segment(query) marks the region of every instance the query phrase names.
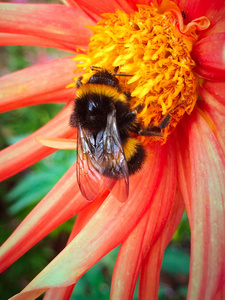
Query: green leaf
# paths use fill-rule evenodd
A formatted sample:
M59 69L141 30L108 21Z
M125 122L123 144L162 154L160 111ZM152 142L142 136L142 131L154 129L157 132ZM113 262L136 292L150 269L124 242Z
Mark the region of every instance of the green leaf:
M162 265L162 271L167 272L171 274L180 274L178 273L185 274L189 274L190 260L190 256L184 250L169 246L165 251L163 260Z
M34 166L32 171L26 176L7 194L5 198L11 205L9 208L9 212L12 214L16 214L27 207L34 204L42 199L53 187L58 181L65 173L75 160L76 156L74 153L63 151L58 151L47 158L41 161Z

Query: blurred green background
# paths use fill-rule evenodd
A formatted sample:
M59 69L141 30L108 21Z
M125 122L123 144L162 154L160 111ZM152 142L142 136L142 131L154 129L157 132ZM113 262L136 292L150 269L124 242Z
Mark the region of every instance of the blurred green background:
M1 183L0 190L0 243L2 244L24 218L32 209L47 193L68 169L75 160L76 156L75 151L64 151L60 150L27 169ZM26 254L0 275L0 290L1 300L5 300L22 290L65 246L75 219L75 217L58 228L41 241ZM187 215L184 213L181 223L165 253L162 266L159 294L159 299L181 300L186 298L189 271L190 233ZM61 110L64 105L54 104L46 104L21 109L1 114L0 121L0 148L3 149L33 132L45 124ZM71 299L81 300L94 299L102 300L109 299L111 276L118 251L117 247L84 275L78 282ZM14 47L0 47L0 55L2 59L0 65L0 76L29 66L38 63L59 57L63 55L60 51L34 47ZM136 287L134 299L138 299L138 292Z

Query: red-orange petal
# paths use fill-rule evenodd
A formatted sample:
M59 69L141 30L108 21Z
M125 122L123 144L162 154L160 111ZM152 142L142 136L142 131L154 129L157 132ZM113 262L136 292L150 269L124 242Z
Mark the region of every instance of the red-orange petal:
M149 299L156 300L158 299L158 295L159 281L161 266L164 253L163 241L163 237L161 234L158 239L151 249L146 257L141 270L139 281L139 298L137 299L145 300Z
M89 202L84 199L81 195L76 181L75 166L74 164L55 186L31 212L8 239L0 248L0 271L2 271L19 258L35 244L50 232L64 222L76 214L84 208L89 205Z
M26 106L51 102L64 102L75 99L75 92L73 88L66 89L66 86L71 82L74 75L73 70L74 72L75 65L71 57L65 57L24 69L2 77L0 79L0 96L1 100L0 105L0 112L4 112Z
M74 2L76 1L70 0L63 0L63 3L67 6L76 7L74 8L79 8L79 6Z
M113 274L111 288L110 299L112 300L121 299L125 300L129 299L133 299L133 295L136 284L137 279L140 269L140 264L143 258L142 247L149 216L151 208L149 208L145 215L142 218L137 225L129 235L127 239L123 242L118 255L114 269Z
M139 284L139 295L138 299L143 300L149 300L147 299L157 300L158 298L159 279L160 275L161 265L165 249L172 237L182 217L184 210L184 205L183 200L179 191L178 191L176 196L173 202L173 205L168 218L166 222L165 226L156 242L150 250L148 254L143 263L140 275Z
M225 106L225 81L217 81L219 82L213 81L207 81L205 80L203 84L199 88L200 93L203 93L205 89L208 93L209 93L218 101L224 106ZM207 98L205 100L207 103Z
M144 216L131 233L124 243L122 243L115 266L113 274L110 299L132 299L138 275L142 264L148 252L161 233L169 216L173 203L176 191L177 177L176 158L174 150L168 142L166 146L162 146L167 155L167 158L164 164L160 183L157 189L157 191L153 199L150 207Z
M213 123L214 127L214 133L217 138L222 150L223 150L224 155L225 157L225 132L224 128L225 110L225 103L221 103L221 101L225 102L224 99L225 99L225 92L224 95L223 100L222 97L222 91L220 89L220 93L216 94L215 95L215 91L211 90L211 93L206 90L206 89L202 88L201 87L200 92L201 97L206 101L202 101L200 106L201 110L205 113L205 115L209 117ZM224 89L223 93L225 91L225 87ZM224 82L223 85L225 86ZM204 84L203 87L205 86Z
M70 299L72 293L74 288L74 285L72 285L67 287L53 288L49 289L46 293L43 299L44 300L66 300Z
M216 300L224 300L225 298L225 284L217 293L215 299Z
M208 79L212 79L215 81L224 81L225 75L225 65L224 50L225 32L222 32L214 34L205 37L198 41L194 46L192 52L192 56L195 61L196 65L196 72L203 77Z
M98 210L87 224L79 233L55 259L18 295L15 296L11 299L33 299L51 287L55 287L71 285L102 257L124 240L127 235L134 227L143 215L150 203L150 201L160 180L161 170L160 166L163 165L164 158L158 146L154 151L152 148L151 160L143 168L139 173L130 178L130 198L123 204L115 199L111 193Z
M120 0L115 0L107 1L109 0L96 1L92 0L88 1L82 0L75 0L74 2L84 11L88 13L90 16L94 16L95 20L98 21L101 16L101 14L106 13L114 13L116 9L120 9L120 10L125 12L126 13L130 13L136 10L136 6L132 1Z
M224 18L225 14L224 9L224 0L205 1L201 0L188 0L190 1L184 0L176 0L177 4L181 10L184 10L186 17L186 19L185 19L187 23L191 22L192 20L203 16L206 16L210 21L213 25L223 18Z
M211 28L201 33L200 38L214 34L221 33L225 31L225 17L224 20L218 21L214 26L210 27Z
M73 53L76 53L77 46L73 44L67 43L60 43L50 40L46 38L39 37L22 34L4 33L0 33L0 46L20 45L25 46L32 46L47 47L54 48L62 50ZM85 48L84 46L81 47Z
M36 136L57 137L68 138L73 137L76 132L73 128L69 127L69 120L72 109L73 103L69 103L57 116L44 126L32 134L22 140L11 146L5 149L0 152L0 181L1 181L17 173L47 156L55 151L55 149L49 148L41 145L36 142L34 138Z
M184 117L181 123L182 124L183 123L183 129L180 125L177 129L175 133L176 135L175 137L177 149L176 154L177 152L178 170L178 179L180 188L184 201L186 209L189 219L190 227L192 223L191 221L192 219L191 212L191 204L190 200L191 190L191 175L190 158L190 154L188 146L189 142L188 143L188 138L185 134L184 130L183 130L186 126L186 118Z
M102 203L109 193L107 190L106 192L101 195L94 201L90 203L90 205L85 208L79 213L77 217L72 231L68 240L67 244L71 242L80 231L88 222L93 216L101 205ZM74 288L75 284L73 284L65 287L55 288L50 288L46 293L44 297L44 300L67 300L71 294Z
M48 137L34 137L35 141L40 144L44 146L56 149L77 150L77 140L75 139L50 138Z
M135 5L140 4L146 5L150 5L151 3L152 2L153 2L152 0L132 0L133 3L135 3ZM154 0L154 3L158 3L162 1L163 0L159 1L161 0L156 0L155 2Z
M87 46L88 43L92 34L91 30L85 27L85 25L94 25L95 23L82 11L74 8L61 5L47 4L30 4L0 3L0 13L1 17L0 24L0 31L3 33L22 34L44 38L58 43L64 45L66 42L77 46Z
M225 221L224 217L225 213L225 188L224 184L225 180L225 158L220 146L215 136L207 122L195 111L188 118L186 128L189 138L190 159L191 173L190 187L191 215L191 266L188 295L188 299L214 299L218 291L222 288L225 283L224 273L225 269L225 258L224 254L225 244Z
M100 195L99 195L97 199L90 203L92 204L90 205L80 212L77 217L72 231L69 238L68 243L70 243L84 227L87 224L97 211L109 194L109 191L107 190Z

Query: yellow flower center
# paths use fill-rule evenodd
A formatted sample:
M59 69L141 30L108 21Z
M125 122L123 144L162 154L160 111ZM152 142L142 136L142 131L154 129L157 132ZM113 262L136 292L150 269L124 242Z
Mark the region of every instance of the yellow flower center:
M103 15L103 19L95 26L88 26L94 31L89 45L89 49L86 54L80 54L75 58L79 72L84 72L82 81L85 83L93 74L90 67L95 66L103 68L112 71L119 66L118 74L126 74L134 76L119 76L118 78L124 91L129 91L131 94L131 108L135 107L141 103L145 108L137 115L144 128L153 125L157 127L165 115L170 114L171 120L167 127L162 130L164 138L140 137L141 141L146 144L155 139L160 139L163 144L169 135L174 129L185 113L190 114L196 103L198 96L197 90L198 82L198 77L193 71L195 63L191 57L190 53L193 43L197 39L196 28L196 24L204 24L205 30L209 25L209 21L203 17L185 27L185 25L180 26L180 19L181 13L175 4L169 1L163 1L162 7L139 5L137 11L129 15L118 10L114 13L108 13Z

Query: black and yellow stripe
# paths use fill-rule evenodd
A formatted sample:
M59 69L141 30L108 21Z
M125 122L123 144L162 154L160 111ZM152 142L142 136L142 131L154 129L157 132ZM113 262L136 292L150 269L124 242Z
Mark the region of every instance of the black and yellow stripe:
M114 101L119 101L125 103L127 102L127 97L124 93L120 92L114 87L108 85L100 84L94 84L88 83L86 84L81 86L77 91L77 98L83 98L87 95L93 94L97 94L99 96L103 96L108 97Z

